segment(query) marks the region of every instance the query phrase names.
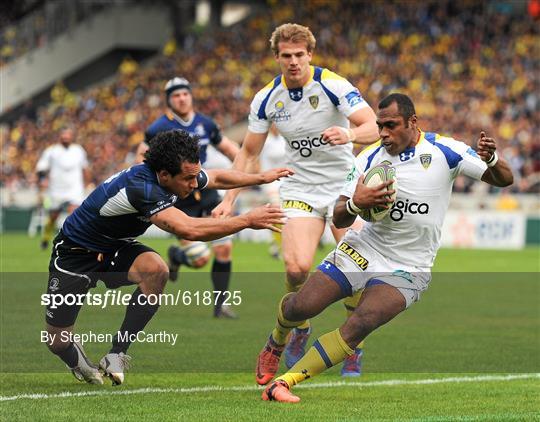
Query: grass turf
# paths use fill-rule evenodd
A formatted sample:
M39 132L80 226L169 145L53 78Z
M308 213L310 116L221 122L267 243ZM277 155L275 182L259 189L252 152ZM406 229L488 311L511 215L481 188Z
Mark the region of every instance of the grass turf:
M153 332L164 330L179 334L176 346L146 343L134 344L130 349L135 366L122 387L97 387L76 383L39 341L39 332L43 326L43 310L38 300L45 287L49 254L38 250L38 241L19 234L5 234L2 238L1 264L0 376L2 397L34 393L53 394L111 391L114 395L13 400L0 402L2 419L103 418L114 420L133 418L146 419L253 420L274 417L290 420L377 420L533 420L539 418L538 378L445 383L424 385L408 384L385 385L371 384L390 379L407 380L490 375L494 373L538 373L540 368L539 293L539 252L537 248L515 251L440 250L432 284L419 303L368 338L364 361L365 374L358 381L367 386L331 386L295 390L303 399L299 406L260 402L251 373L255 357L273 324L276 304L283 291L282 263L268 257L266 245L235 243L232 289L241 291L242 303L237 309L241 318L237 322L211 319L211 307L200 305L163 306L147 329ZM77 331L114 332L118 327L125 311L120 305L103 309L85 305L77 321ZM180 282L167 286L167 292L186 291L191 295L211 288L206 270L196 272L182 270ZM341 304L336 304L313 321L315 338L339 325L345 315ZM116 394L141 388L178 389L198 386L224 387L222 391L159 391L128 395ZM108 348L108 344L88 343L85 347L92 360L98 360ZM336 367L306 384L342 381ZM171 241L151 239L145 242L163 254ZM237 386L247 386L248 390L230 391ZM317 261L324 256L325 251L319 251Z

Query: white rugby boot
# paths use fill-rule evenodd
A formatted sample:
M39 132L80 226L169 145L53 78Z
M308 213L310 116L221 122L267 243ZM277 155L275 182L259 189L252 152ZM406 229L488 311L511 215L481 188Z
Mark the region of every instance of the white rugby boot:
M109 353L102 358L100 362L100 367L103 371L105 375L109 377L113 381L113 385L121 385L124 381L124 374L130 367L131 356L127 355L122 352L118 353Z
M82 382L86 382L92 384L103 385L103 378L100 372L98 367L91 362L86 355L81 345L77 342L73 342L74 347L77 351L78 357L78 362L76 366L72 368L66 365L71 371L74 376L78 380Z

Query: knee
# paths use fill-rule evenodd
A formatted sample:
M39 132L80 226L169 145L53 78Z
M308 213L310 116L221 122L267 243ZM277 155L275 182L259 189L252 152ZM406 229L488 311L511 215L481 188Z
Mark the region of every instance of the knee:
M342 328L342 334L345 341L354 348L359 343L380 325L381 317L378 312L374 310L372 310L365 312L355 312L346 321Z
M288 282L294 286L299 286L303 284L306 280L309 274L310 268L310 264L301 262L289 262L285 261L287 277Z
M150 290L155 293L161 293L164 288L169 276L169 271L168 267L163 260L159 259L155 259L148 263L147 267L145 270L146 275L143 279L141 283L146 285L146 287Z
M283 308L283 314L286 319L290 321L302 321L306 319L311 318L317 314L312 308L308 302L304 301L297 300L297 294L291 294L290 298L284 303Z
M232 257L232 244L231 242L227 242L213 247L214 254L216 259L222 262L226 262L231 261Z
M50 341L47 341L47 346L50 351L54 354L58 354L65 350L70 346L70 342L65 339L69 336L62 336L60 332L56 333L49 333L49 338L54 338Z

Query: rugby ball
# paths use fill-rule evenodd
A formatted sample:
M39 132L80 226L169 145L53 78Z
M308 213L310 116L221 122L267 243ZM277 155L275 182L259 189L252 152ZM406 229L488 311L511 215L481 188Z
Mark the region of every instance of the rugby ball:
M210 254L210 250L205 242L199 241L194 241L181 248L185 254L188 265L191 266L198 260L201 258L207 258Z
M391 197L395 202L397 194L397 181L395 168L385 164L380 164L371 168L365 175L363 183L368 187L375 187L386 181L393 179L393 183L387 187L387 190L395 190L395 193ZM363 209L359 215L364 221L374 222L382 220L391 210L391 202L389 208L376 207L368 209Z

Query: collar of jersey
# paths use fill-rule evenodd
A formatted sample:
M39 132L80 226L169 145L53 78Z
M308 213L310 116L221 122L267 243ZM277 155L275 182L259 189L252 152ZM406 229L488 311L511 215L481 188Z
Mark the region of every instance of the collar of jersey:
M182 118L172 111L170 110L167 111L167 116L171 121L174 120L184 126L188 126L192 124L194 120L196 114L194 113L193 112L193 117L189 120L186 121L182 119Z
M310 66L310 77L307 82L303 85L303 87L308 85L313 79L315 69L314 66ZM286 82L283 74L281 77L281 84L283 85L285 89L289 89L286 84ZM299 88L295 88L293 89L297 89Z

